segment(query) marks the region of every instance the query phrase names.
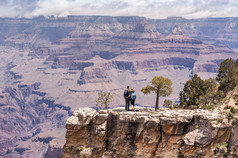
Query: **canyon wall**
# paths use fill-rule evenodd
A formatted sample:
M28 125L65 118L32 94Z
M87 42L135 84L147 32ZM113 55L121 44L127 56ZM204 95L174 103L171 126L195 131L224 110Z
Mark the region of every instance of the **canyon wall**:
M45 98L45 94L38 91L40 84L36 83L30 86L24 85L20 85L16 88L8 87L0 91L0 132L1 130L0 139L0 157L43 157L48 149L48 145L52 140L62 138L61 142L65 143L64 142L65 122L68 116L72 115L71 114L70 108L59 104L55 104L52 100ZM61 147L62 150L62 144Z

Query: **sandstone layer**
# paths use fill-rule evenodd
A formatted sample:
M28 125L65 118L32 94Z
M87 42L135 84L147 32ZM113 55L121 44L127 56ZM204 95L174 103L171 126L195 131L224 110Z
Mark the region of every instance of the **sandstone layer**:
M216 111L212 112L204 110L180 110L160 109L158 112L151 109L146 109L140 108L137 112L126 111L122 108L119 108L107 110L102 110L98 112L89 108L79 109L74 111L73 115L67 120L66 125L67 130L66 135L66 143L63 149L63 158L82 157L89 157L93 158L102 157L107 158L114 157L121 158L119 157L151 158L162 157L160 158L187 157L203 157L208 158L212 157L229 155L232 157L237 157L238 142L236 137L238 126L236 119L232 120L228 120L221 114Z

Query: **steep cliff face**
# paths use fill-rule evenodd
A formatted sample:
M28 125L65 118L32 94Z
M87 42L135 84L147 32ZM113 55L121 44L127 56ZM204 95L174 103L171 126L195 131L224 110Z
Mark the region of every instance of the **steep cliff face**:
M63 146L65 143L65 139L63 138L56 138L58 139L54 139L51 141L50 142L48 146L48 149L45 155L44 154L44 158L60 158L62 155L62 150Z
M67 130L66 135L66 143L63 149L63 158L78 157L119 157L133 157L137 158L141 157L161 157L163 158L183 156L200 157L211 157L216 156L229 155L234 157L238 156L237 150L238 146L238 142L236 138L238 125L236 119L228 121L223 115L216 112L211 112L203 110L198 110L194 111L190 110L176 110L162 109L158 111L155 111L151 109L145 109L141 108L136 112L125 111L121 108L112 109L108 111L104 110L97 112L95 110L88 108L76 110L71 117L67 119L66 126Z

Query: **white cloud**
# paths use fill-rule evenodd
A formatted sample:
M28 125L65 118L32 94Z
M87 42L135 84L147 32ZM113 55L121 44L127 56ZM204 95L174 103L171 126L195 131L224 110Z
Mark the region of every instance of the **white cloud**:
M238 0L20 0L0 0L0 17L33 17L42 15L46 16L50 16L52 15L56 16L79 15L96 15L119 16L144 16L150 18L165 18L169 16L180 16L188 18L216 17L223 17L238 16Z

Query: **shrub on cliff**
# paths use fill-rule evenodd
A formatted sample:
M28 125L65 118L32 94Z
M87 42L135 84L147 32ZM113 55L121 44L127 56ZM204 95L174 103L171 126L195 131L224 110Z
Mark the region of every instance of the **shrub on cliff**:
M151 82L152 85L148 85L140 90L145 94L154 93L156 94L156 98L155 109L156 111L158 108L159 100L159 96L163 96L164 97L169 96L172 92L173 91L171 85L172 87L172 81L170 79L162 77L163 76L157 76L153 78Z
M172 106L173 103L172 100L166 99L165 98L163 106L168 107Z
M112 96L110 92L105 92L101 91L99 92L98 93L98 98L96 100L96 106L106 107L104 108L108 109L109 103L112 102L113 98L113 94Z

